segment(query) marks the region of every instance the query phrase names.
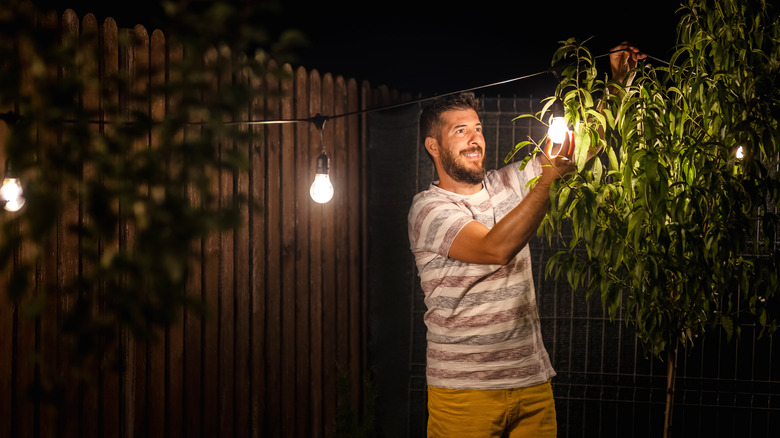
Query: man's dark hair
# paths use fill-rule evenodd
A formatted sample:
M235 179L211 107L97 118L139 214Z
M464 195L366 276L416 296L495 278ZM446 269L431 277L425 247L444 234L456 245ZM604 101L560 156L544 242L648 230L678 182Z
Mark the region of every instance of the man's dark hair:
M452 110L458 110L473 109L476 113L480 110L478 101L472 93L461 93L444 96L437 99L430 105L423 110L420 117L420 130L423 140L427 137L431 137L438 138L442 113Z

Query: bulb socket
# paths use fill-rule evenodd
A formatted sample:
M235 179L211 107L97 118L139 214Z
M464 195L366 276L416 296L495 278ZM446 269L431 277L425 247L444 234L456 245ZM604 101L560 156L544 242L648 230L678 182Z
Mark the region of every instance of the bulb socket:
M329 174L329 158L325 152L323 152L318 156L316 163L316 174Z

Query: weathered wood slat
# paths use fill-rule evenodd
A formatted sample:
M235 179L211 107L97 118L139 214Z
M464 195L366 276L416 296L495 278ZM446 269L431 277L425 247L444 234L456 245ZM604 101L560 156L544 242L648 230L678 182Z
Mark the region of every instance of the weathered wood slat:
M250 198L262 211L252 209L248 212L250 221L248 226L252 240L249 245L250 255L249 259L251 274L250 304L251 308L249 337L250 341L250 374L249 379L252 428L251 437L256 438L263 437L269 421L266 416L267 409L266 390L268 386L266 380L267 370L270 365L266 360L266 291L265 283L266 275L266 184L265 173L268 152L265 146L266 130L262 125L255 125L250 128L262 136L257 145L249 145L250 153L250 168L249 172ZM263 120L266 116L265 110L266 104L262 95L258 94L253 100L250 112L252 120ZM265 85L262 77L252 76L250 80L254 89L262 90Z
M68 283L78 276L78 239L66 230L71 227L78 226L79 201L75 186L62 186L59 192L62 210L62 214L57 225L56 235L51 236L51 251L44 258L46 267L41 271L50 275L37 278L38 294L46 299L47 307L37 323L38 341L37 351L42 360L37 366L40 372L50 372L56 376L57 384L62 385L67 395L58 401L60 406L42 403L38 406L40 418L39 426L41 437L54 437L60 428L64 433L73 433L78 430L79 419L78 392L66 370L68 358L67 352L71 344L67 337L63 336L62 329L57 319L51 319L55 315L60 319L74 306L75 298L68 292ZM43 30L59 32L62 46L76 46L79 36L79 23L73 11L65 11L61 18L51 10L42 17L41 26ZM45 126L38 126L38 133L40 144L45 154L56 155L63 146L60 140L61 132L55 131ZM75 76L77 72L60 66L46 65L46 75L51 79ZM65 117L73 117L73 113L68 113Z
M252 429L251 418L251 388L249 384L251 377L251 318L250 314L251 310L253 281L251 274L251 265L250 242L252 237L250 223L251 216L249 207L243 206L241 212L242 226L235 232L235 260L234 264L235 284L235 383L236 387L235 402L235 410L236 436L249 437ZM236 179L236 193L250 199L250 172L237 172ZM252 159L252 145L236 144L242 155L246 154L248 160ZM245 70L239 73L237 79L242 84L250 85L249 72ZM251 116L251 105L246 105L240 113L241 120L249 120ZM246 126L241 129L249 132L253 128Z
M119 107L119 90L109 78L114 77L119 69L119 32L116 22L109 17L100 27L101 53L100 63L102 72L101 81L105 81L104 85L106 90L101 104L100 121L110 121L113 117L110 109ZM107 437L120 437L120 430L124 429L122 422L122 399L123 393L119 373L111 367L108 362L101 366L99 395L100 407L100 414L98 418L100 435ZM101 251L118 251L117 242L101 244ZM105 305L101 296L98 301L98 309L104 309ZM111 129L101 125L101 130Z
M129 435L149 435L149 419L147 415L148 391L147 383L148 369L148 343L128 335L126 352L127 362L126 382L129 402L127 408L128 417L127 422ZM128 60L127 67L130 79L130 93L131 100L128 104L128 109L133 112L149 115L150 107L149 91L150 47L150 41L148 32L142 25L136 25L129 33L131 45L128 51ZM127 237L124 248L125 251L132 252L135 239L136 229L134 222L128 219L126 223ZM134 153L145 150L150 147L150 140L148 135L134 140L132 147ZM133 214L131 206L124 206L124 213L129 217ZM150 188L145 185L137 189L145 193ZM142 295L146 291L139 291Z
M184 381L182 413L183 417L182 428L184 436L199 436L203 430L205 393L203 385L203 376L206 371L204 367L204 343L205 317L191 312L183 313L184 335L183 368L182 376ZM203 279L205 268L205 241L202 240L194 243L193 251L195 255L194 259L189 268L189 274L187 280L188 294L191 294L193 299L199 302L205 302L205 285ZM203 121L199 113L190 113L189 118L190 125L185 129L184 134L185 141L190 142L197 140L200 136L201 130L199 123ZM200 208L204 204L195 187L187 187L189 198L193 208ZM178 79L183 72L173 70L171 80Z
M185 322L183 309L175 310L176 320L166 333L165 364L165 430L166 436L174 437L183 436L184 411L185 369L184 349L185 343ZM181 60L184 53L181 45L171 41L167 41L168 60L174 64ZM179 71L167 69L163 73L167 73L169 82L177 83L182 79ZM166 95L166 107L175 113L180 102ZM174 159L169 165L172 173L177 174L180 170L183 163ZM185 133L180 131L175 137L175 141L183 141ZM178 187L173 190L187 190L184 188Z
M348 273L348 283L344 286L348 294L348 324L349 341L348 346L348 361L345 365L350 372L351 398L351 406L359 412L363 378L361 359L363 348L361 320L363 293L361 282L363 271L361 256L362 226L361 209L365 202L362 196L366 187L362 182L363 167L361 162L362 152L360 138L359 116L355 115L347 117L346 148L349 177L347 190L345 194L349 201L345 204L346 216L344 221L347 225L349 245L347 249L348 255L346 262ZM357 83L353 78L347 82L346 101L346 113L354 113L358 111L358 92Z
M147 398L148 426L149 436L160 437L165 436L166 410L166 400L168 396L166 381L166 331L161 329L155 329L151 340L147 348ZM151 96L150 107L150 114L153 121L163 121L166 114L166 98L159 90L164 86L166 78L166 43L164 34L159 30L153 30L150 39L150 53L149 66ZM150 145L151 149L159 149L161 140L158 131L151 132Z
M295 291L296 281L296 247L295 243L296 233L296 224L295 209L296 199L295 192L296 182L295 126L285 123L281 128L281 214L282 286L282 365L282 388L295 388L296 382L295 354L296 350L296 295ZM292 119L294 115L294 101L292 71L290 65L283 65L284 79L280 81L280 115L282 119ZM298 413L296 408L297 391L288 391L282 400L282 421L287 427L285 433L296 435Z
M11 427L13 423L14 398L14 374L13 370L14 346L13 339L15 335L14 330L15 306L3 295L0 302L0 339L0 356L8 359L0 361L0 436L11 436ZM7 123L0 123L0 145L5 145L9 135L9 129ZM0 282L7 285L12 267L5 269L0 269ZM7 159L4 147L0 147L0 162L4 167ZM15 109L10 105L0 105L0 112L6 112ZM0 233L0 245L4 245L8 237L4 233Z
M332 163L334 168L334 176L339 189L331 203L334 207L334 225L335 229L334 256L336 275L335 289L336 293L335 301L336 307L336 332L347 336L348 332L349 296L349 278L348 253L349 247L348 222L350 185L349 174L347 142L347 120L342 117L335 119L332 127L334 135L334 155ZM342 76L337 76L334 85L334 103L333 114L345 114L347 106L346 83ZM348 352L349 346L347 342L339 342L335 344L336 350L336 362L341 372L349 372L348 365ZM349 401L343 400L344 394L339 394L337 406Z
M309 201L310 208L309 225L310 229L309 238L309 246L310 274L309 278L310 300L310 325L311 347L310 351L311 377L311 424L312 436L323 436L324 421L324 395L326 391L323 382L323 372L324 368L323 355L323 298L322 283L323 259L322 233L323 207L313 201ZM322 114L322 81L318 70L312 70L309 75L309 115ZM308 165L309 185L313 179L316 168L316 159L322 151L320 133L312 123L309 127L310 150L310 159Z
M311 381L310 347L312 343L310 331L310 289L309 274L310 270L309 249L309 209L312 202L308 192L313 176L310 172L309 164L316 156L310 156L310 144L319 140L309 136L311 122L295 124L295 154L297 161L295 168L296 189L295 216L297 224L295 228L296 258L295 310L296 318L295 347L296 389L296 413L302 418L309 418L311 412L312 394L310 385ZM308 72L300 66L295 72L294 98L295 102L295 118L302 119L309 117L309 90ZM299 436L313 436L310 422L300 422L295 428Z
M80 66L80 74L89 77L99 77L99 28L96 18L91 14L87 14L82 21L79 44L85 54L83 62ZM81 433L84 438L96 437L101 436L99 427L100 423L94 420L95 413L100 411L101 406L100 401L99 386L101 374L92 377L92 386L84 389L80 415ZM97 118L99 113L100 105L100 98L99 83L92 81L86 85L82 99L82 104L86 113ZM88 300L91 310L96 315L99 311L99 304L95 298L99 295L97 290L92 289L80 291L81 297ZM83 195L85 191L83 182L79 189L80 194L79 211L80 222L86 227L91 226L88 216L84 214L86 203ZM82 256L82 275L86 277L94 274L97 266L87 258ZM86 163L83 170L85 180L97 176L93 165ZM101 128L99 124L94 124L89 127L91 132L98 134Z
M215 233L205 239L204 251L202 260L204 281L203 285L204 303L211 313L204 321L204 336L201 353L203 357L202 379L203 383L202 406L202 433L206 436L217 436L219 432L220 413L219 409L220 389L220 347L219 343L220 287L220 244L221 236ZM217 196L219 191L219 176L216 170L209 168L209 179L216 182L217 186L211 188L211 192L216 198L216 203L222 202ZM205 56L205 64L214 68L219 60L217 50L213 48ZM215 72L216 68L211 70L210 82L213 90L217 90L219 85L219 79Z
M338 312L336 298L336 271L335 222L336 208L333 201L321 206L322 212L322 275L323 349L323 379L324 431L322 436L327 437L333 436L336 426L335 422L337 406L337 391L326 389L337 388L337 369L336 342L330 341L338 339L336 321ZM322 80L322 114L335 114L335 103L334 78L330 73L326 73ZM324 139L325 149L332 160L335 155L335 132L333 125L324 130ZM339 172L334 167L330 172L334 176ZM336 186L333 190L343 191L344 187Z
M267 365L266 372L266 423L268 436L279 436L282 432L282 423L273 419L282 418L284 402L282 380L282 290L281 193L281 126L266 126L266 138L267 158L265 170L266 178L266 202L264 206L266 213L266 260L267 266L265 279L266 309L265 317L266 333L266 347L264 354ZM278 95L280 86L277 78L270 74L266 78L266 88L268 95L266 99L266 116L273 120L282 117Z
M30 318L24 316L24 311L34 298L28 294L18 302L16 312L14 316L14 330L9 334L14 337L15 349L12 359L14 363L12 370L14 381L14 385L12 389L13 399L12 419L13 423L11 429L12 435L31 435L41 424L37 424L40 405L30 398L26 389L36 384L34 364L29 360L38 353L36 344L37 322ZM33 88L33 77L31 69L32 48L24 42L20 42L18 49L20 58L23 68L27 67L21 74L21 84L23 92L30 93ZM33 249L29 246L23 246L18 257L19 261L14 263L14 269L30 261ZM40 278L32 278L31 284L35 285L34 295L38 296L43 293L37 282ZM49 305L46 310L48 315L53 315L56 319L56 309L52 312ZM47 261L54 258L48 256Z
M235 324L235 283L234 240L235 236L233 232L224 232L219 235L219 288L217 329L219 333L218 410L219 418L218 433L230 436L235 436L235 417L234 400L236 388L235 371L235 345L236 341ZM229 208L235 194L234 185L234 173L229 167L225 167L220 170L219 183L219 197L221 206ZM222 72L219 78L219 85L220 89L232 86L232 70L228 56L223 51ZM229 156L237 146L232 140L220 139L219 144L220 159L225 162ZM222 120L227 122L231 121L228 115L224 115Z

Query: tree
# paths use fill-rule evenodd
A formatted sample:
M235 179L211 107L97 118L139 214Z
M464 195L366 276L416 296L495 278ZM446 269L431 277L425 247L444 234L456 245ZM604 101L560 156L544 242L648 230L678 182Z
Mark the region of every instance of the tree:
M125 332L144 340L173 322L180 309L204 312L203 304L187 288L188 267L197 251L197 242L211 234L240 227L240 210L253 205L239 193L219 203L215 189L222 174L246 170L251 143L260 132L232 122L242 119L241 111L264 91L249 79L282 75L283 69L269 59L280 59L301 39L297 32L285 32L275 41L257 23L267 22L266 3L191 0L163 2L168 46L167 70L149 65L139 55L133 70L124 59L113 64L116 71L101 72L104 43L95 28L61 36L56 13L38 10L32 3L13 0L0 9L0 107L8 129L5 138L6 176L10 170L24 182L25 207L16 213L3 212L0 270L5 273L2 289L16 304L24 301L23 314L34 319L58 296L68 297L69 305L61 319L61 330L68 335L69 357L78 378L89 378L91 367L106 362L119 365L117 338ZM82 257L78 272L59 278L56 285L31 283L59 232ZM119 44L133 54L145 29L118 32ZM36 388L37 393L57 394L60 381L47 388ZM74 374L62 373L63 381L72 379Z
M560 84L536 118L543 121L556 100L562 103L566 119L575 132L578 173L551 187L551 210L539 230L550 239L564 239L567 250L556 253L548 262L546 275L565 275L573 289L585 284L588 298L597 294L612 319L621 307L627 323L632 324L647 351L667 361L667 392L664 435L670 437L678 347L691 345L705 332L719 326L731 337L745 321L759 324L763 335L776 331L780 308L778 273L780 262L777 234L777 204L780 194L778 163L780 136L780 20L763 0L690 0L683 4L676 48L668 66L640 65L633 73L633 83L611 83L596 72L594 60L584 43L566 40L554 55L553 65L563 65ZM588 151L598 154L586 162Z

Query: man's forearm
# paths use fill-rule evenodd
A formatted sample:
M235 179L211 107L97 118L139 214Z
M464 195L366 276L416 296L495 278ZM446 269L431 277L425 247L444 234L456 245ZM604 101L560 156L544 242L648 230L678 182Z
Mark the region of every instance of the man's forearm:
M503 218L491 229L477 221L473 221L464 226L458 234L449 249L449 257L467 263L490 264L499 264L503 265L509 263L514 257L528 242L533 236L548 210L550 205L549 196L550 185L555 178L547 172L543 175L520 203Z
M549 191L553 178L540 178L535 185L521 202L491 229L485 237L487 244L496 248L497 255L507 263L527 244L534 235L549 209L550 203Z

